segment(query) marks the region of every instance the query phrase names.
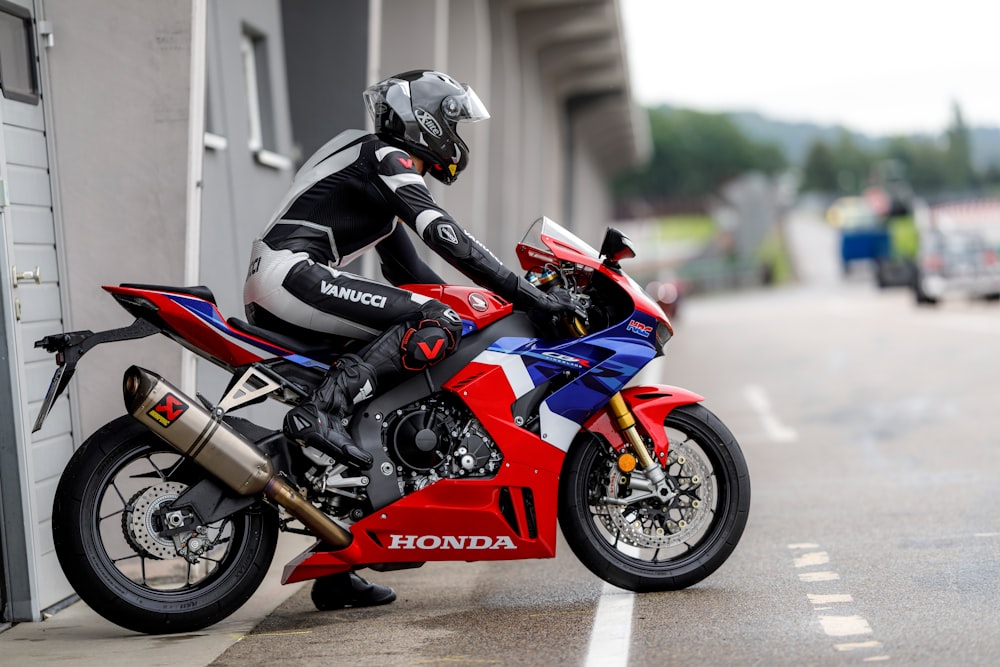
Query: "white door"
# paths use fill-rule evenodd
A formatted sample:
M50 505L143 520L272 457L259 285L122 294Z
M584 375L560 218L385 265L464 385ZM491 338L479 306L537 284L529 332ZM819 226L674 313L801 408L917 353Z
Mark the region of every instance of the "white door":
M19 610L29 609L34 621L40 618L40 611L73 594L54 555L51 527L52 502L59 476L73 450L69 399L61 396L41 431L33 434L30 430L55 368L52 356L34 348L32 343L48 334L63 331L59 271L44 113L41 102L36 57L38 46L32 19L32 0L0 0L0 182L0 243L0 251L6 339L2 342L8 352L12 383L11 406L0 406L14 418L18 471L6 470L1 483L21 486L24 544L4 544L9 570L27 578L27 586L20 585L31 599L11 600Z

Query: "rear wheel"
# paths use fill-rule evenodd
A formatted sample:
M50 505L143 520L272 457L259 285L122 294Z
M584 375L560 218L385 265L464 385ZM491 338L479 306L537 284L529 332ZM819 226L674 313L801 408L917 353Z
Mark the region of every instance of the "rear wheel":
M691 586L714 572L730 556L745 529L750 503L749 475L741 450L729 429L703 405L678 406L667 415L664 424L670 442L665 472L672 497L666 501L652 493L642 472L625 473L618 468L616 451L599 439L578 444L569 452L560 481L560 522L565 538L578 558L596 575L621 588L636 591L676 590Z
M278 527L276 512L260 502L218 521L175 535L166 535L162 519L157 512L207 475L128 415L105 425L87 440L70 460L58 484L53 512L53 533L56 552L67 579L83 600L107 620L134 631L153 634L195 631L220 621L238 609L256 591L269 566L277 543Z

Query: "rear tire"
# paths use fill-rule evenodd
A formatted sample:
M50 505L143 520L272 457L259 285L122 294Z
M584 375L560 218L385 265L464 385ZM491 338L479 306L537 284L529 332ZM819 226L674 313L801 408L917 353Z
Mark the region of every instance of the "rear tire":
M176 540L159 533L153 512L208 475L195 464L180 465L186 459L130 416L123 416L98 429L74 454L63 473L56 491L53 513L53 534L56 553L66 577L82 599L104 618L125 628L147 634L190 632L212 625L233 613L253 594L265 576L275 550L278 533L277 513L261 502L182 536L186 548L199 551L188 558L178 554Z
M629 490L630 476L618 470L616 452L601 439L577 442L567 456L560 482L560 522L565 538L580 561L600 578L621 588L639 592L684 589L704 579L724 563L738 543L747 522L750 503L749 473L739 445L727 427L704 406L697 404L677 407L666 416L664 425L671 443L665 470L674 498L665 502L636 488ZM638 481L645 481L645 475L635 471Z

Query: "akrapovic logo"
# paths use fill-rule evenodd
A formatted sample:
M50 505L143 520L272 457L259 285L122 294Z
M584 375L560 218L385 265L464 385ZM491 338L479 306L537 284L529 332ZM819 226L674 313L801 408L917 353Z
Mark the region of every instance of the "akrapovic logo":
M406 535L390 534L391 540L388 549L420 549L425 550L448 549L490 550L507 549L518 549L508 536L449 536L427 535Z
M183 401L171 393L166 393L160 402L147 412L147 415L165 428L169 427L185 413L189 406Z
M433 115L421 108L416 108L414 111L417 121L428 133L437 138L441 138L444 134L440 125Z
M336 286L323 280L320 287L322 293L329 296L332 296L352 302L356 302L378 308L385 308L387 297L383 295L378 295L349 288Z

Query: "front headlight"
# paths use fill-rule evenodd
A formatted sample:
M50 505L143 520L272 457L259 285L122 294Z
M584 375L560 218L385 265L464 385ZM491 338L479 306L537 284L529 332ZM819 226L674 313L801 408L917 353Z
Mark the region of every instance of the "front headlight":
M668 322L664 321L660 321L657 325L656 330L656 338L657 350L659 354L662 354L665 346L673 334L672 328Z

